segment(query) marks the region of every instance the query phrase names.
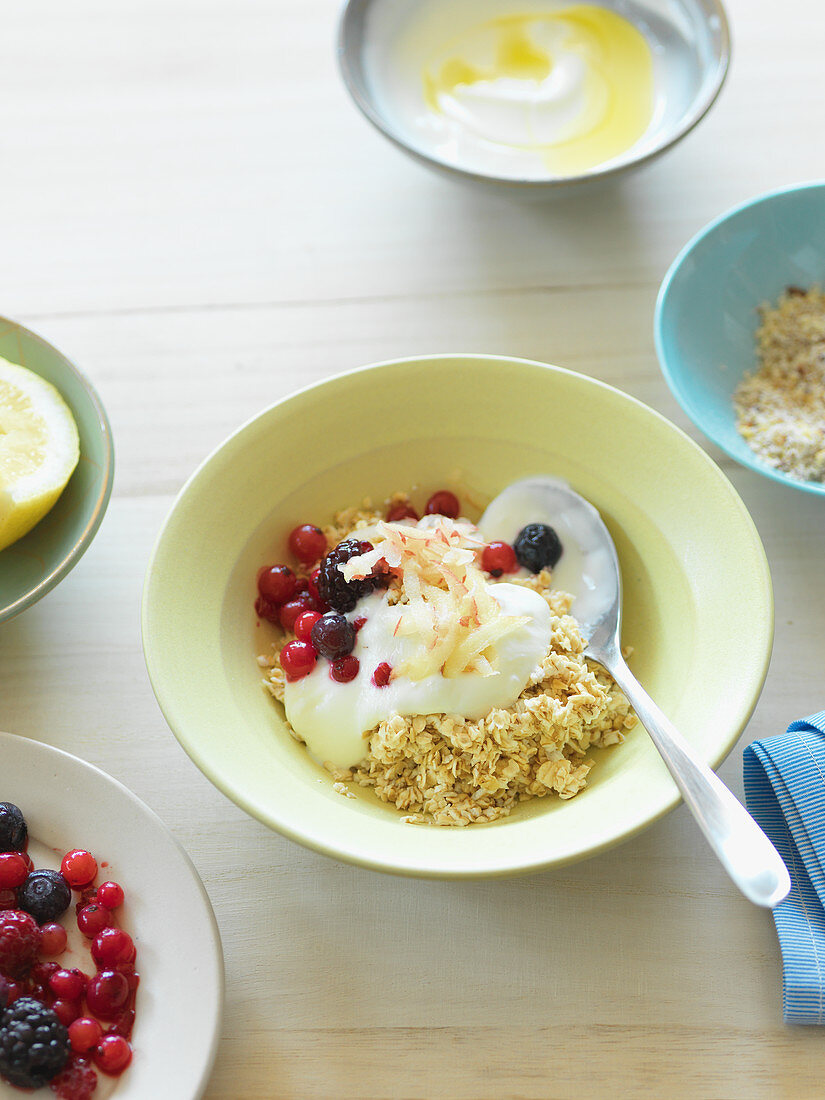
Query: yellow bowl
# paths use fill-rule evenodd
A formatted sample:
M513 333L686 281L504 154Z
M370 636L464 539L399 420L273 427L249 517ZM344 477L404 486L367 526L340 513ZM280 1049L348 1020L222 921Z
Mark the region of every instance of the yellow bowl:
M330 777L287 732L281 707L263 691L256 655L267 650L271 636L252 611L258 567L285 558L286 535L299 522L325 522L334 511L369 496L378 502L396 490L420 486L423 497L456 475L480 498L489 498L518 477L545 472L565 478L600 510L617 544L625 590L624 641L634 647L632 666L640 680L710 765L718 765L741 734L762 689L774 633L772 591L765 555L753 523L732 486L705 453L672 424L641 403L593 379L554 367L501 357L437 356L379 364L336 377L282 400L242 427L203 463L184 488L159 537L146 579L142 608L144 650L151 681L167 721L187 752L212 782L247 812L298 842L339 858L383 871L437 877L500 875L560 865L594 854L634 834L677 805L679 794L643 729L634 730L623 745L595 752L589 787L567 803L551 797L522 803L509 817L491 824L452 828L405 825L398 811L363 790L352 800L335 793Z

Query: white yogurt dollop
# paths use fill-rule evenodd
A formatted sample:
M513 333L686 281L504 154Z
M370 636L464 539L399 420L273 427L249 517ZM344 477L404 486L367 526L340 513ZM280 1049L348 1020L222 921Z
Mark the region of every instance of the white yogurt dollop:
M609 549L599 537L582 502L571 508L567 495L562 491L570 487L562 480L544 476L537 476L518 481L504 489L488 506L477 525L486 541L499 540L512 543L523 528L530 523L542 523L553 527L560 539L563 549L562 556L553 571L553 587L574 596L571 613L583 626L598 619L605 608L612 603L616 595L616 575Z
M371 680L375 668L384 661L394 667L414 655L415 639L395 636L393 631L405 606L387 604L386 593L375 593L361 600L348 618L366 617L353 650L361 665L357 678L343 685L330 679L328 662L319 660L311 674L286 685L285 703L287 719L317 759L347 768L365 757L368 746L363 735L391 715L454 714L471 719L481 718L495 707L508 707L521 693L549 648L552 616L544 599L534 591L518 585L499 583L488 587L505 614L530 617L528 622L494 644L496 672L488 677L471 672L448 678L436 673L414 680L400 675L384 687L376 687Z
M477 564L471 567L482 590L492 595L504 615L524 620L491 644L488 653L491 675L468 670L452 676L433 671L415 678L399 673L381 688L372 681L374 670L383 662L398 670L426 648L427 638L399 629L399 621L409 610L408 604L389 605L387 591L377 591L359 601L349 620L364 618L353 652L360 665L358 675L347 684L331 680L329 663L320 657L310 675L286 684L284 700L288 721L318 760L344 768L357 764L368 752L367 734L392 715L452 714L476 721L494 708L510 706L526 687L549 649L552 630L551 613L545 599L532 589L505 581L487 582ZM564 551L553 573L553 587L574 596L571 612L583 627L596 619L616 593L615 573L607 549L595 536L586 501L573 506L563 491L567 484L551 477L533 477L511 484L490 503L475 528L465 522L455 524L438 516L425 516L414 528L436 532L443 522L477 546L497 539L512 544L527 523L545 523L557 530ZM380 530L393 524L360 530L360 537L375 542L386 536Z

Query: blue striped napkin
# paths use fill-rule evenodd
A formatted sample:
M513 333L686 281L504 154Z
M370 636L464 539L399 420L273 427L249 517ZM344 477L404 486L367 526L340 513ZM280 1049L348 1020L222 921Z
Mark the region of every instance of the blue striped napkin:
M825 1024L825 710L806 718L792 723L784 735L751 743L744 751L744 782L747 808L768 835L786 863L792 883L788 897L773 910L783 961L783 1007L786 1024Z

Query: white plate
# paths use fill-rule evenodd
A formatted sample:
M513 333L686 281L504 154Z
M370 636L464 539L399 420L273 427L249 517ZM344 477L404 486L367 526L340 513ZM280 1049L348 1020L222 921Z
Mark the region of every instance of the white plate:
M207 894L191 861L158 817L128 789L98 769L62 751L22 737L0 732L0 799L20 806L34 840L61 853L75 847L85 847L106 864L104 876L119 882L127 893L120 923L133 936L137 949L137 970L141 977L132 1042L134 1050L133 1062L110 1091L102 1087L110 1082L101 1074L96 1098L111 1091L116 1100L147 1100L150 1096L194 1100L202 1094L210 1075L219 1037L224 991L223 959L219 932ZM49 1088L26 1094L0 1080L0 1097L18 1100L22 1095L54 1097ZM77 963L88 972L92 963L89 955Z

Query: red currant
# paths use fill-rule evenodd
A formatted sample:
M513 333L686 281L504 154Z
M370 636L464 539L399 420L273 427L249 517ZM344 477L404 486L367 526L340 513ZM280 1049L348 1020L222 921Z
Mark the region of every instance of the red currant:
M318 609L314 599L309 593L305 593L293 600L288 602L280 608L279 620L280 624L284 629L289 631L293 630L295 622L300 614L306 611L317 611Z
M99 1019L107 1021L115 1018L125 1006L129 998L130 992L128 980L125 975L117 971L105 970L94 975L89 981L86 991L86 1002L89 1009Z
M272 603L280 606L290 600L296 592L296 576L287 566L279 564L262 568L258 574L257 583L260 596Z
M25 858L19 852L5 852L0 854L0 890L13 890L22 885L29 874Z
M316 662L317 656L315 649L309 642L296 640L287 643L280 652L280 663L288 680L292 681L302 678L311 672Z
M420 517L414 508L407 502L400 502L390 506L386 518L387 522L399 522L409 518L417 523Z
M64 857L61 864L61 872L71 887L75 889L80 889L89 885L93 882L98 870L97 863L92 854L85 850L76 849L68 852Z
M109 910L95 902L90 902L77 913L77 925L84 936L91 939L111 924L112 916Z
M352 681L358 674L360 665L358 659L351 654L330 663L330 675L333 680L340 683L346 683Z
M484 547L481 558L482 568L493 577L499 577L503 574L517 571L519 567L513 547L509 544L502 541L493 541Z
M10 981L6 981L6 987L7 1005L11 1004L19 997L28 995L28 991L24 982Z
M58 963L54 961L37 962L31 969L29 976L32 983L44 992L49 988L51 978L55 973L61 969Z
M293 626L293 630L297 639L304 641L309 641L314 624L322 617L319 611L305 611L297 616Z
M260 596L255 599L254 607L256 614L262 619L277 624L280 620L280 606Z
M89 1017L80 1017L71 1022L68 1027L69 1038L73 1050L80 1054L86 1053L96 1047L101 1040L103 1035L102 1027L99 1022Z
M309 593L319 604L322 602L317 584L320 573L320 567L313 570L308 578L307 589Z
M67 933L65 928L57 923L49 923L42 926L40 930L40 954L48 957L60 955L65 950L67 942Z
M77 1002L58 999L53 1001L51 1007L64 1027L68 1027L71 1023L79 1017L81 1009Z
M136 956L135 946L129 934L121 929L115 928L105 928L95 938L91 947L91 954L98 966L112 969L132 964Z
M119 908L124 903L124 892L121 886L117 883L113 881L106 881L99 886L97 890L97 901L107 909L112 910Z
M69 1001L79 1001L83 994L87 983L86 977L78 970L57 969L50 977L48 983L51 990L58 999Z
M128 1041L121 1036L112 1034L104 1036L96 1048L94 1054L94 1062L100 1070L110 1076L117 1076L126 1069L132 1059L132 1051Z
M8 889L2 889L0 892L0 911L18 908L17 907L17 899L16 890Z
M373 674L372 681L376 687L382 687L387 686L390 681L392 671L392 667L386 662L381 662L375 669Z
M459 515L460 509L459 499L451 492L444 489L433 494L426 503L425 510L425 514L440 514L452 519L456 519Z
M290 533L288 541L289 549L298 560L307 566L313 564L322 558L327 553L327 543L326 538L322 530L316 526L309 524L304 524L297 527Z
M366 617L360 616L352 620L352 626L357 636L358 633L365 624L367 620Z

